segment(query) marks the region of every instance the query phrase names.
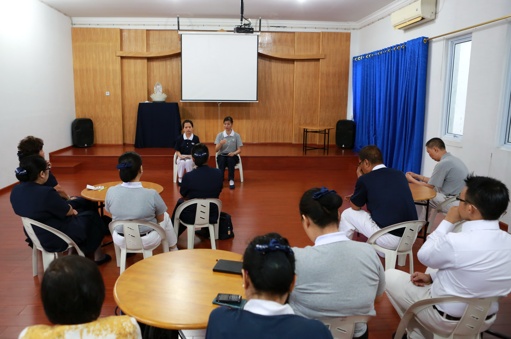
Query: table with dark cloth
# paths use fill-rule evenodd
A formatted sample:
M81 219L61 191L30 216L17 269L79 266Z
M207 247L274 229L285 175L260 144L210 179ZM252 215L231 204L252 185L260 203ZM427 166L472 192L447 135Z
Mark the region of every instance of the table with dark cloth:
M139 103L138 110L135 143L135 148L152 147L174 147L175 141L181 133L181 122L178 103L154 102Z

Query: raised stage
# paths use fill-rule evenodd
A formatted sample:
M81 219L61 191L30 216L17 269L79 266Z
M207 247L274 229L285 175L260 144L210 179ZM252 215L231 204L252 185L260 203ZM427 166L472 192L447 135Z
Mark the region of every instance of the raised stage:
M244 169L257 170L308 170L313 169L334 170L356 165L358 161L358 155L351 150L339 148L331 144L327 155L321 150L310 150L303 154L303 146L299 144L244 144L241 155ZM108 170L116 167L118 157L123 153L129 151L134 151L142 155L145 168L167 168L171 165L174 152L174 148L136 148L132 145L97 145L87 148L81 148L69 147L49 154L53 173L74 173L82 169ZM209 165L214 167L214 144L207 144L210 151Z

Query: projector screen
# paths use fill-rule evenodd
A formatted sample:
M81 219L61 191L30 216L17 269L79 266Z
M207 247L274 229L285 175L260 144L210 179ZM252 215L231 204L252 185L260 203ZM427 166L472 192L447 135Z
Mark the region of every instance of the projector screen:
M208 102L254 102L258 100L257 84L258 70L257 66L258 48L258 34L225 33L183 32L181 36L182 91L182 101Z

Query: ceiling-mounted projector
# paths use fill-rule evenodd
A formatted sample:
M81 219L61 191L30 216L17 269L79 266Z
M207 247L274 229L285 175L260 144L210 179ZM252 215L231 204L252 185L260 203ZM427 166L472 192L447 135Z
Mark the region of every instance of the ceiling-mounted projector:
M234 32L237 33L254 33L254 29L251 27L251 23L249 19L244 18L244 7L243 0L241 0L241 8L240 25L234 27ZM248 23L243 23L244 20L248 21L246 22Z

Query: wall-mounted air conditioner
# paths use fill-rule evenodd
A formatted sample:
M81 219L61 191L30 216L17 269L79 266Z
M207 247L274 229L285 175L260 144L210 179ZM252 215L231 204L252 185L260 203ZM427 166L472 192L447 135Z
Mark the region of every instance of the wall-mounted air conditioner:
M391 20L392 24L395 29L406 29L416 25L424 23L431 20L435 18L436 10L436 0L418 0L402 8L391 14Z

